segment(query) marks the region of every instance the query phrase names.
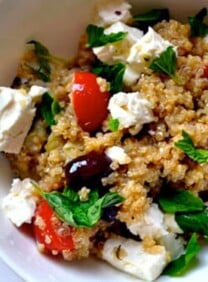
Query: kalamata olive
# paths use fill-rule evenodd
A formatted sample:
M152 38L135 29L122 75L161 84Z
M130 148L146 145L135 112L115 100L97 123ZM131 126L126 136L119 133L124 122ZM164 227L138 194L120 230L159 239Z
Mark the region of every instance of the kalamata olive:
M67 185L68 185L73 188L78 189L83 186L88 186L94 184L92 183L96 184L103 177L108 175L111 171L110 165L111 163L111 159L106 156L105 154L96 152L97 151L93 151L87 154L76 158L66 164L65 169L65 174Z
M108 207L104 209L103 210L102 219L103 219L108 222L112 222L111 223L116 221L116 216L118 211L118 207L114 206L110 206L112 207Z

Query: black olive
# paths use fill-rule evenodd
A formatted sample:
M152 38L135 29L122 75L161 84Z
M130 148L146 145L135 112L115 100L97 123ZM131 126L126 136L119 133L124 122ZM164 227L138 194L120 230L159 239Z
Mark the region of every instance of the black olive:
M111 159L107 157L104 153L99 153L95 151L93 151L87 154L76 158L66 164L65 169L65 174L67 185L75 189L78 189L84 186L99 185L98 183L100 182L101 178L107 176L111 171L110 165L111 163Z

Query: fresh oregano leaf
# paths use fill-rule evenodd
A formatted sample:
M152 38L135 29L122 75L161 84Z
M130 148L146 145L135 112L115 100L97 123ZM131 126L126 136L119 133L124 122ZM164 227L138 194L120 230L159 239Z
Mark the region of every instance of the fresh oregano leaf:
M159 57L154 59L150 65L149 68L156 72L165 74L171 77L176 83L180 84L180 82L176 74L177 60L176 52L174 50L172 46L169 46L165 51L161 53Z
M185 233L188 232L195 232L204 235L208 236L208 210L206 209L204 210L199 212L185 213L181 213L175 214L175 219L178 224Z
M114 132L118 131L119 127L119 119L110 117L109 122L109 129L113 132Z
M207 8L202 8L196 15L192 17L188 17L188 21L190 25L191 29L191 36L194 37L203 37L207 35L208 33L208 25L204 23L203 24L204 19L208 14Z
M41 112L43 117L49 126L55 125L56 123L55 118L54 118L56 114L57 114L60 112L61 108L57 100L51 96L49 92L45 92L42 97L41 108Z
M114 192L110 192L106 193L103 197L99 198L99 194L96 190L90 191L88 200L83 202L79 198L78 194L67 186L62 193L58 191L49 192L41 192L41 194L48 202L55 212L59 219L67 223L72 226L79 227L92 227L98 222L102 215L103 209L107 207L113 206L122 202L124 198Z
M34 68L33 66L29 66L38 76L39 78L45 82L47 82L51 81L50 74L51 74L50 59L50 54L48 50L44 45L39 42L35 40L32 40L27 43L29 44L33 44L34 46L34 51L37 57L37 62L39 66L38 68Z
M123 79L124 73L126 68L124 64L120 63L117 63L113 65L109 65L105 64L100 61L96 60L93 65L92 70L92 72L101 77L105 78L110 84L110 92L113 94L119 92L123 89Z
M195 196L192 192L182 189L173 189L168 191L168 193L163 194L159 196L158 200L159 204L163 211L167 213L188 212L202 211L205 207L203 202L200 197Z
M183 129L182 134L183 139L180 140L175 143L175 147L176 146L182 150L188 157L197 162L201 164L206 163L208 162L208 150L201 149L197 149L194 144L192 139L189 134L185 131Z
M146 32L147 31L149 26L152 26L159 22L160 22L163 20L169 21L170 16L169 14L169 10L166 8L162 8L164 9L153 9L141 14L133 16L133 20L136 24L138 28Z
M125 38L127 34L126 32L122 32L106 34L104 33L104 29L105 28L90 24L87 28L86 30L87 36L87 47L90 48L103 46L109 43L113 43L124 39Z

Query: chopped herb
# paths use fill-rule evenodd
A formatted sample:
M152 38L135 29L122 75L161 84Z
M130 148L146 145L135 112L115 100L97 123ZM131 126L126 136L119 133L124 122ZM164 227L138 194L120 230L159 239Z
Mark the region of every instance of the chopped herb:
M200 246L198 242L197 236L194 232L191 237L187 245L185 253L177 259L171 262L166 268L163 273L167 275L174 276L179 276L183 274L187 269L190 264L199 252L200 250Z
M148 27L151 26L155 25L157 23L163 21L161 20L165 20L169 21L170 17L169 12L170 11L166 8L162 9L153 9L147 12L137 15L136 14L133 18L133 21L136 22L138 28L144 31L147 31Z
M41 79L46 82L48 82L52 79L50 79L51 70L49 61L50 55L50 54L47 48L39 42L34 40L32 40L27 43L29 44L33 44L34 46L34 50L37 57L37 61L39 65L38 69L31 66L29 66L38 76Z
M191 36L194 37L203 37L207 35L208 33L208 25L204 23L203 24L204 19L208 14L207 8L202 8L196 15L192 17L188 17L188 21L190 25L191 29Z
M55 115L59 113L61 109L61 108L58 102L47 92L43 94L41 105L41 112L43 117L49 126L55 125L56 123L55 118L54 120Z
M163 211L167 213L185 212L189 212L202 211L204 208L204 204L200 197L195 196L192 192L184 190L185 189L172 189L166 194L159 196L158 200L159 204Z
M94 73L104 78L109 82L110 82L110 89L111 93L116 93L121 91L123 87L123 78L125 70L125 65L121 63L117 63L113 65L108 65L96 60L93 66L92 71Z
M116 117L115 119L111 117L110 116L109 123L109 129L114 132L117 131L118 131L119 125L119 121Z
M106 34L104 32L104 28L94 25L90 24L91 25L88 25L87 29L86 29L88 41L87 43L87 47L91 48L93 47L97 47L107 45L105 44L116 42L122 40L126 37L127 33L126 32L122 32Z
M176 214L175 217L176 221L181 228L184 232L195 232L208 236L208 211L207 209L203 209L205 210L199 212L185 213L179 214L181 213Z
M183 139L175 143L175 145L183 151L188 157L197 162L201 164L206 163L208 162L208 150L201 149L197 149L194 144L190 136L187 132L183 130L182 133Z
M122 202L125 199L118 194L114 192L110 192L106 193L103 197L99 198L98 192L94 190L89 192L89 196L87 201L83 202L80 199L77 193L72 190L69 187L65 188L63 193L57 191L49 192L50 193L41 191L41 195L47 200L49 204L53 209L60 220L67 223L72 226L79 227L92 227L98 222L102 215L103 209L107 207L113 206ZM37 189L40 190L40 188Z
M151 69L156 72L166 74L170 76L176 83L180 83L180 82L176 74L177 59L176 54L176 53L171 45L165 51L161 53L159 57L154 59L149 67Z

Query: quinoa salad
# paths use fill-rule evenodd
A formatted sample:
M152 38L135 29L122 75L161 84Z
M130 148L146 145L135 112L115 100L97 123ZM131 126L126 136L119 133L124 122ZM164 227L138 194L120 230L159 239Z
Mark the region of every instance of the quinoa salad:
M8 195L3 199L2 208L6 215L15 226L30 225L34 235L34 239L40 252L62 257L67 261L85 259L93 255L120 270L145 281L154 281L162 275L177 276L184 275L190 265L197 257L208 236L208 41L207 8L203 7L193 15L187 15L187 21L183 23L171 18L168 6L160 9L154 7L147 11L134 11L130 3L122 0L114 1L99 1L95 6L90 20L80 39L75 56L71 58L60 58L55 56L44 43L34 39L27 42L11 87L0 87L0 150L9 160L14 176Z

